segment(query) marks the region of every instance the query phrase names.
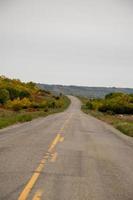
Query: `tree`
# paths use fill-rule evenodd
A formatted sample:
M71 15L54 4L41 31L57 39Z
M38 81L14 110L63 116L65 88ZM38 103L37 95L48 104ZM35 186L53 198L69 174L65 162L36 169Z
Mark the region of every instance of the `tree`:
M9 101L9 94L8 90L4 89L0 89L0 103L3 104L7 102L8 99Z
M20 99L22 99L26 97L28 97L26 98L30 97L30 93L28 91L24 90L22 91L20 91L19 95Z
M11 100L13 100L19 97L19 92L20 94L19 90L14 87L10 87L10 86L6 88L8 90L9 94Z

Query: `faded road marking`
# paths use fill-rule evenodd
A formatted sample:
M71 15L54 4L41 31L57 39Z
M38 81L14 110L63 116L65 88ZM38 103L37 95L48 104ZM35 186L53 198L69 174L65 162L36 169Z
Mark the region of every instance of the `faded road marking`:
M41 199L43 192L42 190L38 190L35 194L32 200L41 200Z
M58 154L56 151L52 156L51 161L51 162L55 162L57 158Z
M50 146L50 149L49 147L48 152L51 152L59 141L61 136L60 134L57 134L56 138L54 140Z
M20 195L18 199L19 200L26 200L32 188L36 182L38 178L40 175L40 174L44 167L45 163L45 159L42 159L39 165L35 171L33 175L24 189Z
M35 184L41 173L44 168L46 162L51 155L51 154L58 142L61 142L65 139L61 136L61 132L60 134L59 132L51 144L49 148L47 153L44 156L39 165L30 179L23 190L18 198L18 200L26 200L28 196ZM70 116L65 122L61 128L60 131L63 131L66 126L67 122L68 123L72 116L72 113ZM54 160L56 160L57 156L58 155L55 155Z

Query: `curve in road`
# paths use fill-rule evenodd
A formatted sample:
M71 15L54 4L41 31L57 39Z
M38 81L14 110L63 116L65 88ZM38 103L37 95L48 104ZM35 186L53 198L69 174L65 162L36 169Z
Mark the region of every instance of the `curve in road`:
M30 122L13 126L0 131L0 199L3 200L66 200L105 200L109 199L114 200L133 200L133 139L123 135L118 131L109 125L83 113L80 109L81 105L79 100L75 97L70 96L71 101L71 105L65 112L34 120Z

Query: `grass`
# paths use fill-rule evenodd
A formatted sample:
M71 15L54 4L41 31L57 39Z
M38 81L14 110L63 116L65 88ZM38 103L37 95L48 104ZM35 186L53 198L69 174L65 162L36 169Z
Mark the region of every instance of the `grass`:
M10 125L17 124L15 123L20 123L30 121L36 118L41 117L45 117L51 114L55 113L62 112L66 109L67 109L70 104L70 99L68 97L64 96L63 99L63 106L59 108L50 108L46 110L45 108L45 110L41 109L37 111L27 112L29 111L23 110L22 110L18 112L13 111L4 109L0 109L0 129L1 129Z
M112 125L117 129L119 130L126 135L133 137L133 120L132 116L117 115L113 115L105 113L100 112L95 110L90 110L86 108L85 104L87 100L87 98L80 98L80 100L81 100L83 104L81 109L83 109L81 110L87 114L89 114L99 119Z

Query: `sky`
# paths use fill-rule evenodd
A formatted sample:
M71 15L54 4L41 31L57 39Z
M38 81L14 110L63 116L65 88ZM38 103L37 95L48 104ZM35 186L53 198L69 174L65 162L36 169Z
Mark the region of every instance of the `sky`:
M33 81L42 83L70 85L93 86L127 87L133 87L133 0L0 0L0 74L12 78L18 78L24 81Z

